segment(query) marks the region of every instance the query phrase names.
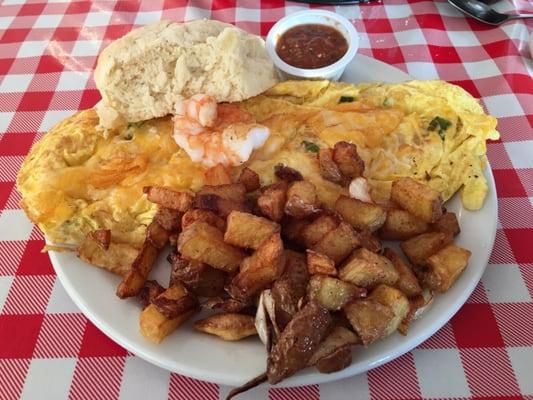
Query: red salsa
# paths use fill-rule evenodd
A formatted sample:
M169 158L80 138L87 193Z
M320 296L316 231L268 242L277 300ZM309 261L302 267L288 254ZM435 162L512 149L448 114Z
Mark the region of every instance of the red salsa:
M313 69L325 67L334 63L344 56L348 49L348 44L344 36L337 30L327 25L315 24L304 24L293 27L282 34L277 43L276 51L280 58L288 64L299 68L308 69Z

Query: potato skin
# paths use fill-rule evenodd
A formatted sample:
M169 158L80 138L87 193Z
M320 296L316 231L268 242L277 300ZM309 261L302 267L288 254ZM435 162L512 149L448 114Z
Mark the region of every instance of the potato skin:
M392 208L387 211L387 216L383 225L378 232L380 238L387 240L405 240L426 232L427 232L429 227L427 223L407 211L396 208Z
M391 200L407 211L428 223L436 222L442 216L442 207L443 201L439 192L409 177L405 177L394 181L391 190Z
M254 316L235 313L222 313L220 314L216 314L195 322L194 327L199 331L215 335L226 341L237 341L249 336L256 335L257 333L254 323Z

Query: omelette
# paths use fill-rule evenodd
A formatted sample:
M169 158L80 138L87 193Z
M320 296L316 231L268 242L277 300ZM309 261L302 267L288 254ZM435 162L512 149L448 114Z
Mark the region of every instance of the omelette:
M255 97L237 104L270 130L270 136L264 145L253 152L251 158L241 166L233 168L232 172L236 177L244 165L259 173L263 185L275 182L274 166L281 163L296 169L316 186L320 200L330 207L347 189L321 178L317 157L318 149L332 146L339 141L355 143L365 164L365 177L369 182L372 200L385 205L389 200L391 183L395 178L408 176L424 182L440 192L446 201L462 188L462 202L467 209L476 210L482 207L488 188L483 172L486 161L486 139L498 139L495 118L485 114L477 101L461 88L441 81L412 81L400 84L365 83L356 85L323 81L286 81ZM170 116L128 125L115 130L101 131L98 126L98 116L92 108L78 113L55 126L32 149L18 174L17 185L22 197L22 206L31 220L39 226L50 242L64 246L78 246L89 232L99 229L110 229L113 241L132 254L143 244L146 228L156 212L156 205L148 201L143 193L144 186L162 185L181 190L198 191L204 184L206 167L192 161L185 151L172 138L172 121Z

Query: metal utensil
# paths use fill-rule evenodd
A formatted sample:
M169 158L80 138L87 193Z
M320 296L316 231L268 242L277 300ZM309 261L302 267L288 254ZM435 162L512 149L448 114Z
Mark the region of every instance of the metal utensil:
M486 4L476 0L448 0L448 3L470 16L482 22L494 25L499 25L509 20L525 18L533 18L533 14L503 14L495 11Z

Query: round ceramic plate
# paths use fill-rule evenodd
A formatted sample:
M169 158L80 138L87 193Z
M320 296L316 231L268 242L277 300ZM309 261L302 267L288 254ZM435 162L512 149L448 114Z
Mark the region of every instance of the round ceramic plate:
M158 345L146 341L139 332L139 314L141 309L136 299L120 300L114 294L120 278L98 268L89 266L70 253L60 253L50 252L50 258L60 280L75 303L93 323L112 339L136 355L160 367L194 378L232 386L239 385L266 370L266 353L264 347L256 337L237 342L225 342L213 336L194 331L191 320ZM496 191L491 170L487 167L485 173L489 183L489 191L483 209L472 213L463 208L457 195L446 204L449 210L457 213L462 231L456 240L459 245L472 251L469 265L453 287L446 293L437 297L430 308L412 325L407 336L395 334L366 348L358 346L354 349L353 362L351 366L339 372L331 374L320 374L313 368L308 368L283 382L278 386L295 386L328 382L355 375L387 362L407 352L428 338L443 326L467 300L483 273L493 246L497 221L497 208ZM393 67L362 55L357 55L345 71L342 80L348 82L379 81L396 83L411 79L408 75ZM169 267L164 255L159 259L160 268L155 268L153 277L162 283L168 282Z

